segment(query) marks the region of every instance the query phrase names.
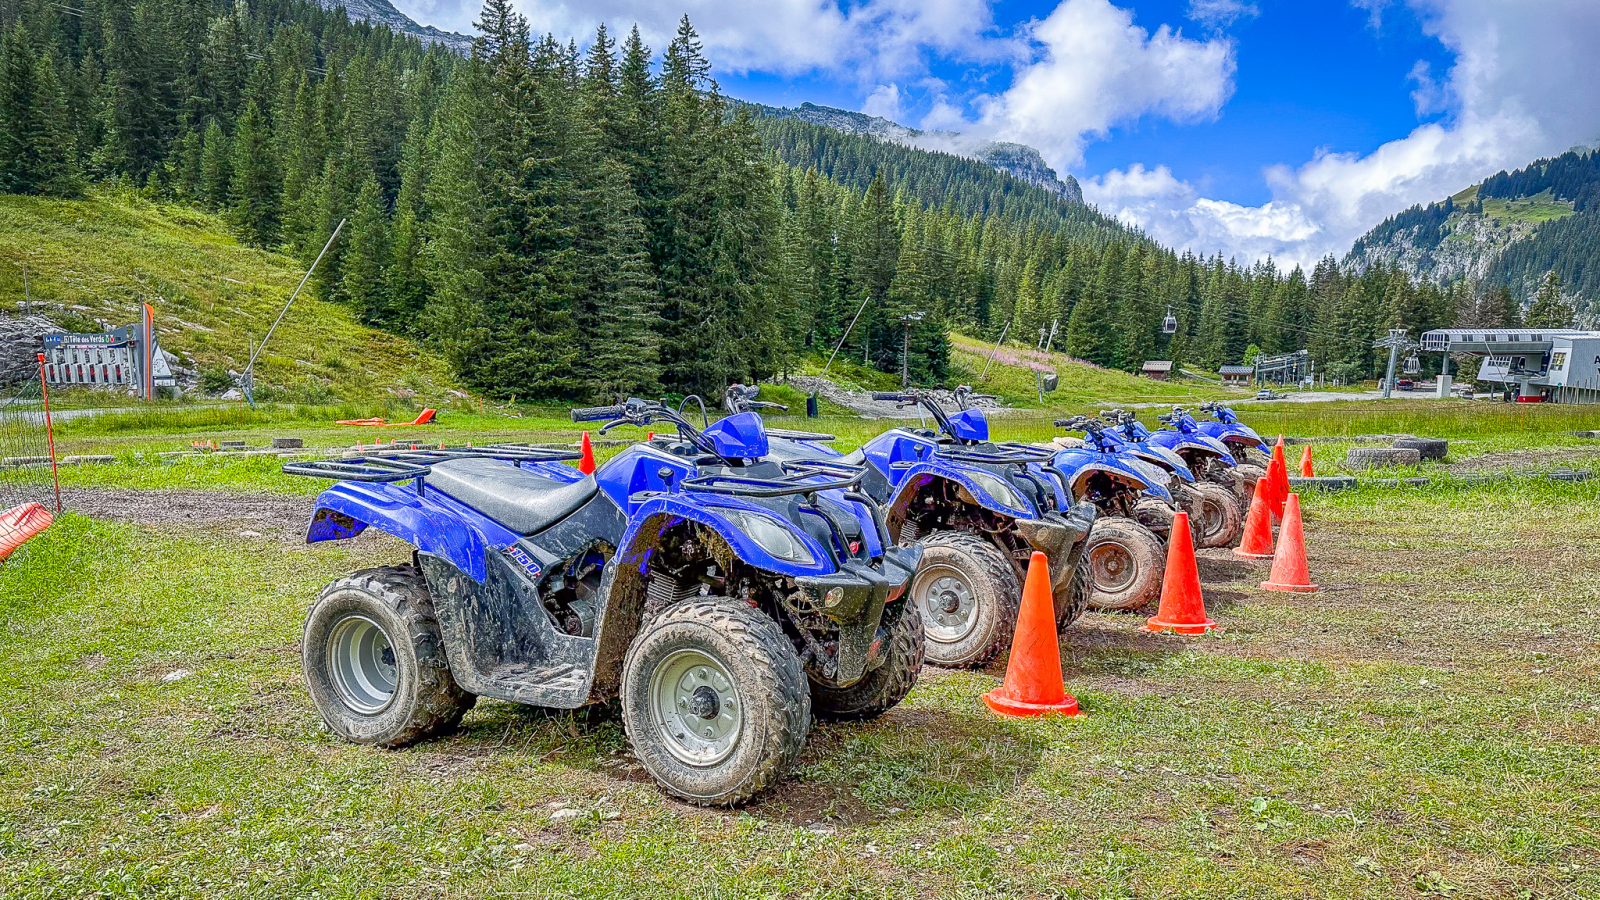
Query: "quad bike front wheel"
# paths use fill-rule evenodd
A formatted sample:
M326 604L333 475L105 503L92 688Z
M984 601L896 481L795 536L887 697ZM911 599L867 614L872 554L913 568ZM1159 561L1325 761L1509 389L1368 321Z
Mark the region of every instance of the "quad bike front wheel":
M941 667L956 668L984 665L1010 642L1020 606L1020 585L1008 556L986 538L966 532L939 531L922 540L924 555L909 589L910 602L919 607L925 626L927 662Z
M1243 528L1244 510L1236 493L1226 486L1212 482L1197 483L1194 488L1200 496L1196 545L1201 548L1220 548L1234 546L1242 536Z
M1081 558L1078 563L1065 589L1054 594L1054 603L1058 633L1076 622L1088 608L1092 590L1089 564L1086 558Z
M456 685L446 660L428 589L421 573L411 565L362 570L325 587L308 612L302 643L302 665L308 689L321 716L332 731L353 742L396 748L453 729L477 699Z
M923 664L925 651L925 628L920 607L906 599L885 611L885 618L894 613L894 619L884 623L888 636L884 641L881 652L885 655L876 667L869 669L860 681L848 687L838 688L812 682L812 709L818 719L834 721L867 720L875 718L898 704L915 684Z
M798 758L810 728L811 697L800 659L777 623L749 605L722 598L705 598L670 607L641 628L624 660L621 695L623 725L635 756L666 790L690 802L703 805L736 805L776 783Z
M1142 608L1158 599L1164 572L1164 548L1155 535L1135 521L1122 517L1106 517L1096 521L1091 531L1086 549L1091 587L1088 606L1100 610L1124 610Z

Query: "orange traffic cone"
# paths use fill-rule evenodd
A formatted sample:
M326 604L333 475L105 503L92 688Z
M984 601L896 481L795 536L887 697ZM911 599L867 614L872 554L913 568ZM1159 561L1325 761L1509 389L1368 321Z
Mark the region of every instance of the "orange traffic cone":
M1081 714L1076 699L1065 692L1047 557L1042 553L1034 551L1029 565L1004 683L1001 687L982 696L983 701L992 711L1007 716L1037 716L1053 713L1072 715Z
M1315 477L1313 467L1311 446L1309 444L1304 447L1300 464L1300 476L1304 478L1310 478Z
M1261 583L1261 589L1290 592L1315 592L1320 589L1310 581L1304 541L1301 510L1298 495L1290 492L1287 500L1283 524L1280 530L1272 567L1268 580Z
M1274 477L1274 517L1281 521L1283 514L1283 510L1289 491L1286 461L1282 434L1273 449L1273 460L1276 465L1275 474L1269 467L1269 475Z
M1274 554L1273 535L1272 537L1268 495L1272 488L1264 477L1256 482L1250 506L1247 514L1240 546L1231 551L1237 556L1244 558L1271 558Z
M1154 632L1170 631L1181 634L1202 634L1217 626L1207 617L1202 594L1187 513L1179 511L1174 516L1167 552L1167 563L1157 615L1148 619L1144 629Z
M1268 463L1266 474L1259 479L1257 484L1261 491L1261 496L1269 514L1272 523L1277 523L1281 515L1277 471L1279 464L1278 458L1271 458Z
M581 441L581 458L578 465L580 472L591 475L597 468L589 432L584 430Z
M42 504L31 502L13 508L0 515L0 560L6 559L21 545L50 526L53 521L53 516Z

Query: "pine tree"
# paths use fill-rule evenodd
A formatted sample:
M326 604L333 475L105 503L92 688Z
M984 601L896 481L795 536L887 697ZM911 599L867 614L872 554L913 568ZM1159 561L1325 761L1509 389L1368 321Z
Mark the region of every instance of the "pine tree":
M1562 290L1562 281L1555 271L1550 271L1543 279L1538 292L1528 310L1525 327L1551 329L1571 327L1574 314L1573 306L1565 299Z
M345 250L338 296L356 307L364 321L391 327L399 325L399 311L392 307L387 276L390 259L389 224L385 212L382 192L375 177L369 175L360 190L353 213L344 235Z
M208 123L202 146L201 159L200 196L209 206L220 209L227 205L232 187L232 144L218 122L214 119Z
M249 241L258 246L269 247L278 243L282 182L274 149L270 127L257 104L251 101L240 118L233 143L232 172L230 196L233 220Z
M66 197L76 195L80 188L67 125L65 103L49 57L35 57L28 34L20 23L8 32L0 32L0 192Z

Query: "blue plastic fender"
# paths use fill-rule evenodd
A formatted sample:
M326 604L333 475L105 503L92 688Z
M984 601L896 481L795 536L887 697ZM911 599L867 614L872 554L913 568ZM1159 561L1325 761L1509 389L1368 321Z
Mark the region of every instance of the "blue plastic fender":
M1266 446L1266 444L1252 428L1241 424L1218 422L1199 423L1200 433L1222 441L1242 442L1250 446Z
M1073 487L1085 476L1096 471L1103 472L1117 479L1131 484L1135 489L1146 491L1170 503L1171 495L1164 487L1150 484L1142 474L1114 455L1085 448L1069 448L1059 452L1052 458L1052 465L1067 476L1069 489Z
M711 439L719 455L726 459L763 459L770 453L770 443L761 418L755 412L743 412L727 416L704 429L703 433Z
M420 495L414 487L375 483L341 482L320 493L307 533L307 543L350 538L373 526L412 545L422 552L444 558L481 584L486 580L485 550L515 544L519 536L437 490L425 489Z
M1176 451L1183 450L1198 450L1217 455L1226 467L1232 467L1235 463L1229 450L1221 441L1197 432L1188 433L1169 430L1161 430L1152 434L1149 443Z
M610 459L595 472L596 484L631 518L640 501L633 499L642 492L673 492L683 480L694 476L698 469L689 461L646 444L634 444Z
M1003 502L983 487L971 474L971 467L935 459L927 461L902 464L891 470L889 476L895 492L887 505L891 510L898 508L901 502L915 490L935 478L942 478L956 483L967 490L981 507L1011 518L1032 519L1041 517L1026 496L999 474L984 470L984 474L1006 484L1024 505L1019 507Z

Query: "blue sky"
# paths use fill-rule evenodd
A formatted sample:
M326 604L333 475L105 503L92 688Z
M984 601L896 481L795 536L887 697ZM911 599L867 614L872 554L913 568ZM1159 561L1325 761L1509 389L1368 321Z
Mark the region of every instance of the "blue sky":
M636 22L658 50L686 11L700 31L726 93L778 106L812 102L881 114L913 127L939 128L1035 145L1058 171L1076 176L1095 205L1175 247L1304 265L1329 252L1342 255L1360 233L1413 203L1433 201L1499 171L1600 138L1600 0L848 0L583 0L514 0L536 28L583 40L600 20L622 30ZM395 0L397 7L421 22L470 33L475 0Z

